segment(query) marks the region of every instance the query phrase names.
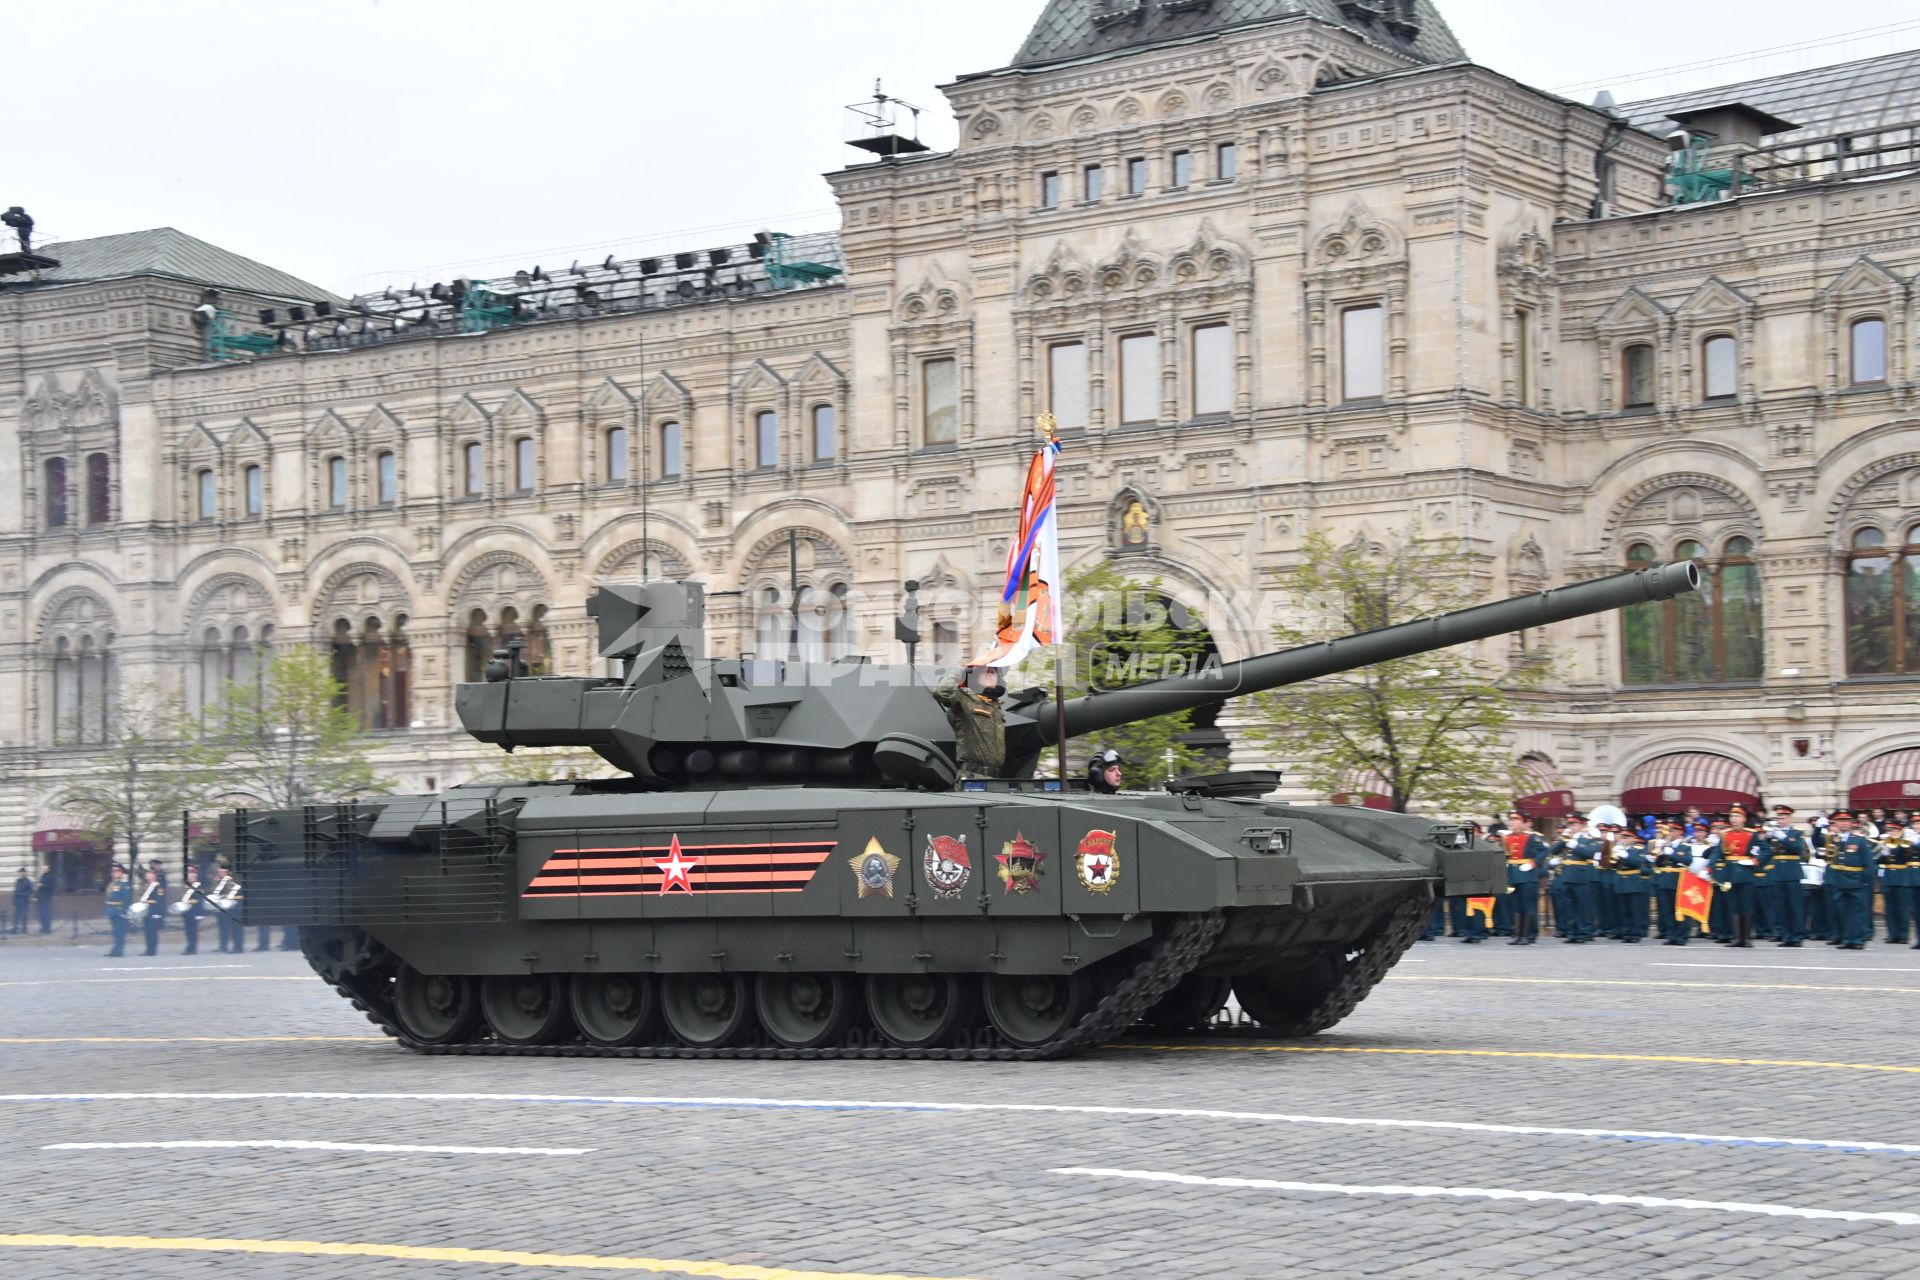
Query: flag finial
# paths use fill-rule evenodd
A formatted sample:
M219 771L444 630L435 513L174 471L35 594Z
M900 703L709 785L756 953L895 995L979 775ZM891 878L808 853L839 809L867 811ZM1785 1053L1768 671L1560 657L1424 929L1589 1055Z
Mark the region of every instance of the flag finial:
M1050 411L1043 411L1036 418L1035 426L1046 441L1057 442L1059 438L1054 414Z

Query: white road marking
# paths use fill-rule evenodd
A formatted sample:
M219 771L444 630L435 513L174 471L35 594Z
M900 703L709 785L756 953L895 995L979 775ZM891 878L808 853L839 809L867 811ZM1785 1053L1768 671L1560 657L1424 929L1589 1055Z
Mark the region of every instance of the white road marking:
M549 1148L359 1143L306 1140L182 1140L139 1142L76 1142L47 1144L40 1149L48 1151L214 1149L277 1149L344 1152L500 1155L539 1155L560 1156L589 1154L593 1148Z
M203 975L205 976L144 978L138 977L93 978L10 981L0 982L0 987L35 987L55 985L113 984L187 982L292 982L311 983L315 980L309 976L249 975Z
M1800 1206L1614 1194L1489 1188L1392 1185L1357 1185L1233 1177L1212 1177L1156 1171L1094 1168L1058 1168L1048 1171L1058 1175L1108 1179L1123 1179L1216 1188L1232 1188L1387 1197L1437 1197L1572 1203L1682 1209L1838 1221L1886 1223L1903 1226L1920 1226L1920 1213L1825 1210Z
M253 967L247 964L230 963L226 964L139 966L100 966L95 969L100 972L151 972L171 970L243 969Z
M1824 971L1853 973L1868 972L1908 973L1920 976L1920 967L1874 967L1768 964L1662 962L1652 962L1652 967L1677 967L1690 968Z
M1456 1132L1535 1137L1575 1137L1650 1142L1748 1146L1920 1155L1920 1144L1787 1137L1722 1135L1669 1131L1510 1125L1421 1119L1332 1116L1194 1108L1109 1106L1035 1103L909 1102L646 1095L589 1095L427 1092L140 1092L0 1094L0 1103L186 1100L208 1102L270 1100L307 1101L562 1104L703 1109L966 1113L1033 1113L1136 1118L1162 1118Z

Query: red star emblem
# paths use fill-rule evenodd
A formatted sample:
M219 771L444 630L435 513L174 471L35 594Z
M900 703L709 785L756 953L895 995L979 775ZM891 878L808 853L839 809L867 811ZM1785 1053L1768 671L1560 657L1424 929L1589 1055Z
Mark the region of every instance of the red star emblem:
M650 860L663 871L663 878L658 892L665 895L677 886L683 891L692 892L688 872L701 861L698 857L685 857L676 833L671 839L668 857Z

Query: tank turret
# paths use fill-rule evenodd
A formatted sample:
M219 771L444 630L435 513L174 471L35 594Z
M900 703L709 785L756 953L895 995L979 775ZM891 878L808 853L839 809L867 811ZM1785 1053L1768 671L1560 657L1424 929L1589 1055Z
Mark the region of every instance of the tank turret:
M586 746L649 788L722 788L774 783L944 788L955 778L953 734L931 690L940 672L928 667L874 664L858 657L819 663L766 658L723 659L706 656L704 590L697 582L603 585L587 604L598 627L599 651L618 671L606 677L516 676L512 660L490 664L487 682L460 685L455 704L463 725L475 738L511 749L522 746ZM1235 662L1208 670L1054 703L1042 689L1015 691L1006 704L1008 774L1025 777L1063 724L1068 737L1402 657L1697 590L1697 567L1685 562L1632 571Z

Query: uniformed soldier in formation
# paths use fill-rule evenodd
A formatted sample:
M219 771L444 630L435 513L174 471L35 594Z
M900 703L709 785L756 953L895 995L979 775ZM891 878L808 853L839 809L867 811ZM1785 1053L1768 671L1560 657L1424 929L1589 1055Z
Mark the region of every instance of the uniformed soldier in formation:
M1805 874L1808 851L1805 837L1794 825L1794 811L1790 805L1775 804L1773 821L1762 831L1757 844L1760 863L1766 874L1766 886L1762 903L1762 916L1766 932L1782 947L1800 947L1806 931Z
M973 665L943 678L934 688L934 696L942 707L955 734L959 779L999 777L1005 762L1005 736L1000 669L983 665Z
M179 904L179 913L185 939L182 955L197 955L198 930L205 908L203 887L198 865L189 860L183 872L183 894Z
M1686 945L1693 929L1693 920L1676 918L1675 910L1681 878L1690 865L1693 857L1690 849L1682 839L1677 824L1663 823L1658 826L1656 839L1650 849L1651 872L1658 932L1664 945Z
M1755 931L1756 886L1759 861L1753 845L1758 834L1747 826L1747 814L1743 805L1730 805L1727 827L1716 836L1709 858L1719 892L1716 896L1725 895L1728 921L1733 936L1732 945L1743 948L1751 948Z
M242 953L245 949L245 929L234 914L232 905L225 908L215 906L219 949L223 953ZM242 892L241 887L232 876L230 865L223 861L218 864L209 898L217 904L237 904Z
M1532 830L1530 818L1516 810L1508 815L1507 828L1501 838L1506 853L1508 890L1504 900L1508 906L1512 935L1509 945L1524 945L1538 942L1540 886L1546 875L1550 850L1544 838Z
M1833 930L1833 944L1845 949L1862 950L1871 937L1871 901L1877 873L1878 846L1875 841L1854 829L1854 816L1850 810L1837 809L1830 816L1830 825L1815 836L1825 855L1824 889Z
M112 957L123 957L129 927L128 910L134 900L132 890L124 869L116 864L111 871L110 880L104 896L104 910L112 933L113 941L111 949L105 955Z
M144 881L138 901L145 908L140 923L145 942L144 956L157 956L160 932L165 905L164 884L157 869L149 865L144 874Z
M1598 873L1599 842L1576 826L1571 836L1564 832L1554 850L1561 860L1555 880L1561 885L1561 899L1555 911L1565 910L1561 931L1563 941L1570 943L1585 943L1593 940L1595 929L1594 898Z
M1645 938L1648 927L1649 900L1653 889L1652 878L1653 865L1640 838L1629 834L1620 842L1614 858L1612 891L1615 902L1617 936L1623 942L1638 943Z
M1920 849L1910 825L1910 816L1906 811L1896 810L1891 812L1880 836L1881 845L1882 895L1887 941L1894 944L1906 944L1911 922L1917 945L1920 944L1920 916L1916 916L1915 885L1920 878Z

